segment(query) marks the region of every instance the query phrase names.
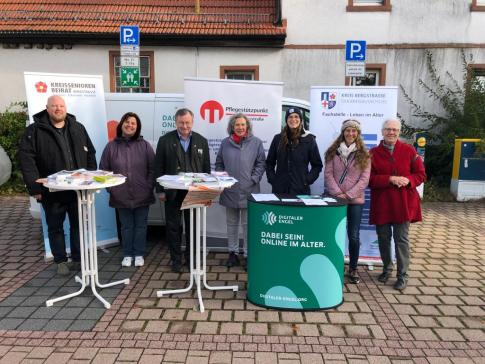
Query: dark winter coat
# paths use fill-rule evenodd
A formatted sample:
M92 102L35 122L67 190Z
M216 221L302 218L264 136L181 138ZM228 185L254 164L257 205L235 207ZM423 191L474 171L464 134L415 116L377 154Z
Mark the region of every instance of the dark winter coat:
M251 135L246 138L242 139L239 145L230 137L225 138L221 143L216 160L215 167L217 171L225 171L231 176L238 180L236 184L224 190L220 197L220 204L227 207L236 208L247 208L247 197L252 193L260 193L260 181L265 170L265 155L262 141L258 138Z
M424 165L422 160L413 147L399 141L396 142L392 155L382 142L378 146L370 149L371 161L371 172L369 186L371 190L370 224L380 225L390 223L400 224L406 222L416 222L422 220L421 212L420 199L416 187L425 181L426 177ZM391 176L402 176L408 178L410 182L407 186L399 188L388 181Z
M121 174L127 177L125 183L108 189L110 194L110 206L116 208L128 208L132 209L152 204L155 200L153 191L154 183L153 165L154 161L154 152L150 144L140 136L134 140L127 138L119 137L108 143L103 152L100 163L100 168L106 170Z
M268 181L272 186L272 193L293 194L310 194L310 185L314 183L323 168L323 164L321 159L314 135L306 132L299 138L299 143L295 146L290 144L284 149L279 147L281 138L281 134L275 135L271 144L266 161L266 172Z
M51 193L44 187L35 181L40 178L45 178L50 175L69 168L62 149L62 136L57 133L51 124L47 111L43 110L33 116L34 122L26 128L24 135L21 141L18 154L20 165L24 180L30 195L42 194L43 201L49 200L55 196L60 197L64 193L60 192ZM95 155L95 149L84 126L76 120L75 116L68 113L65 120L66 126L66 131L70 138L73 156L73 160L76 169L83 168L89 170L96 170L97 166Z
M183 168L184 162L184 152L180 144L177 129L160 137L157 146L154 165L155 179L163 175L176 175L182 172L188 172ZM203 136L195 132L192 132L189 148L189 157L193 168L193 172L204 173L210 173L210 160L208 142ZM157 192L165 192L167 200L174 200L177 190L169 190L165 191L163 187L156 183L156 188Z

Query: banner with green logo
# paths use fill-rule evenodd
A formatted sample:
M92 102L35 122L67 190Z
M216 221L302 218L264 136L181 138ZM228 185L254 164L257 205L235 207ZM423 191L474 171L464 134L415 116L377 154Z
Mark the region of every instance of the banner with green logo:
M322 309L334 307L342 303L343 299L344 265L344 254L346 230L346 205L313 206L295 205L282 205L248 201L248 272L247 297L249 301L257 305L286 309L303 310Z

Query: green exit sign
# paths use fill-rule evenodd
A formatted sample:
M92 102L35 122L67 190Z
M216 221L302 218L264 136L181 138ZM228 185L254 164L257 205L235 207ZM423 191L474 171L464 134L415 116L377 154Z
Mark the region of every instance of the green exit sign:
M122 67L121 70L121 87L139 87L140 85L140 72L138 67Z

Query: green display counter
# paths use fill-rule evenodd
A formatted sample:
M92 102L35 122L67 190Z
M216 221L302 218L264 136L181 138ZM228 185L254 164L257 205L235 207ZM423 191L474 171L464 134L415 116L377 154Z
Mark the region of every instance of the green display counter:
M251 196L248 200L248 266L247 299L255 305L288 310L313 310L326 309L338 306L343 302L344 256L346 229L346 204L336 203L325 206L307 206L300 202L293 203L273 202L255 202Z

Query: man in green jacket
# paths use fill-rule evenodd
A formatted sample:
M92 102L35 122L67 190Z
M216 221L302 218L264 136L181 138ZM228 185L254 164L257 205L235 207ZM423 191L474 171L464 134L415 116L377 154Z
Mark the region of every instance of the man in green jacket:
M157 147L154 166L155 176L157 178L163 175L176 175L183 172L210 173L210 161L208 144L207 139L197 133L192 131L193 123L193 112L185 107L177 111L175 115L176 129L160 137ZM182 264L181 255L181 212L180 207L187 193L185 190L166 190L157 183L157 189L160 201L165 202L166 240L170 248L171 264L172 272L180 272ZM186 266L190 264L190 234L186 233L185 237L186 242L185 259ZM185 227L191 226L189 212L187 211L184 215Z

